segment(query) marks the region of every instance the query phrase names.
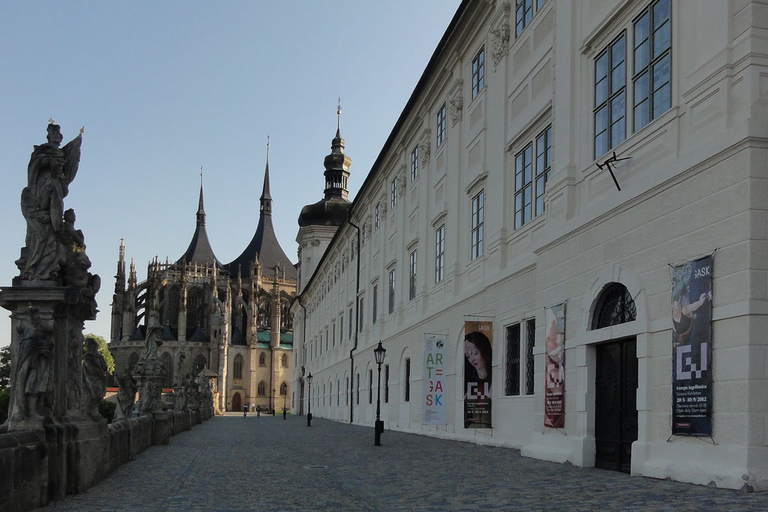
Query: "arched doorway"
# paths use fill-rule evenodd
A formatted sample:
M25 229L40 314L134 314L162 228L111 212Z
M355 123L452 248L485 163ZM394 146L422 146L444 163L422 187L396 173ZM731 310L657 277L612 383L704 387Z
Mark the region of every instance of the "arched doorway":
M631 444L638 439L638 414L636 401L638 383L637 340L633 337L600 344L596 346L595 441L595 467L629 473L631 469ZM595 330L636 320L636 308L633 300L626 287L618 283L610 283L597 300L591 327Z
M242 409L242 401L241 397L239 393L235 393L232 399L232 411L241 411Z

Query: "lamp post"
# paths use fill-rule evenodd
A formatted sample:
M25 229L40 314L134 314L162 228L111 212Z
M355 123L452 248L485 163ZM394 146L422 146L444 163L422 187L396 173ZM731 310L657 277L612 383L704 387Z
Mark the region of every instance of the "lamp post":
M311 413L311 385L313 377L311 373L309 373L306 378L308 391L307 424L308 427L311 427L312 414Z
M380 403L381 371L381 366L384 360L386 351L387 350L383 348L381 340L374 351L375 361L378 367L377 403L375 427L375 446L381 446L380 440L381 434L383 431L383 421L380 420Z
M276 389L273 388L272 401L272 414L273 418L275 416L276 402Z
M283 416L284 421L286 419L287 411L286 413L287 401L287 389L284 395L284 399Z

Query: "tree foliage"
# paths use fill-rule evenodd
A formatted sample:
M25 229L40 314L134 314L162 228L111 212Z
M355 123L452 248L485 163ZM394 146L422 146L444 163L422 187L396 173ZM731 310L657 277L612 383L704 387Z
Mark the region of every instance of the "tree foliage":
M11 358L10 345L0 348L0 390L10 388L11 363Z
M88 339L94 339L97 343L99 352L102 356L107 366L107 370L109 375L113 375L115 368L114 358L108 348L106 340L102 337L91 333L89 333L84 336L86 343ZM86 344L84 344L83 350L86 351Z

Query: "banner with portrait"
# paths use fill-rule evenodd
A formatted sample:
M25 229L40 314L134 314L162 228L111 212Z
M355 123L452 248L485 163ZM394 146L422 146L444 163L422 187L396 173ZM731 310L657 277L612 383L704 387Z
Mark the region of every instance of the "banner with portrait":
M712 351L712 331L711 327L712 305L712 274L713 260L711 255L672 268L672 297L671 301L673 357L672 404L673 413L672 434L705 435L712 436L712 377L711 373Z
M545 407L544 426L552 428L564 428L565 400L565 348L564 344L565 336L565 304L563 303L552 307L545 309L546 328L545 351Z
M464 428L492 428L492 394L491 390L492 376L492 321L465 321L464 352Z
M425 334L424 365L423 381L424 389L424 412L423 425L446 425L445 400L444 396L445 382L445 373L444 369L446 336L442 335Z

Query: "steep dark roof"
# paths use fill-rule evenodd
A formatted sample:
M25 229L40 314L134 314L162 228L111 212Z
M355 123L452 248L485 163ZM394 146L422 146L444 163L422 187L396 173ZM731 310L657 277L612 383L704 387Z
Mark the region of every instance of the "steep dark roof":
M199 201L199 205L197 213L197 220L195 232L189 246L186 251L177 262L178 265L185 261L188 263L206 264L210 265L215 263L219 268L223 267L221 263L216 257L210 244L207 234L205 223L205 216L203 200L203 188L201 182Z
M269 167L267 163L261 200L259 223L251 241L244 251L234 260L227 264L231 276L236 279L240 274L244 277L250 276L250 265L258 255L259 262L262 266L264 275L273 276L275 266L279 265L284 269L286 278L296 280L297 276L296 268L281 248L274 231L271 213L271 198L269 190Z

